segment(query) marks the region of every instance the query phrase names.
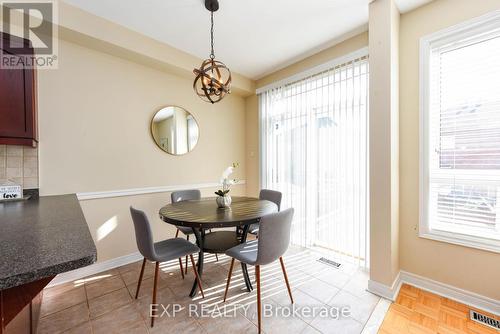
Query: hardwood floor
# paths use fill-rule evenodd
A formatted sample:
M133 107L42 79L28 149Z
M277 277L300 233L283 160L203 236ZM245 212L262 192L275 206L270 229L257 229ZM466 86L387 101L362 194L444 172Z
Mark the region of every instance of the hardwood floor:
M395 303L391 305L379 331L380 334L398 334L407 333L418 334L422 333L429 334L498 334L499 332L494 329L484 326L469 320L469 311L471 307L449 299L422 290L405 284L401 288ZM495 318L495 316L482 311L483 314L489 315Z

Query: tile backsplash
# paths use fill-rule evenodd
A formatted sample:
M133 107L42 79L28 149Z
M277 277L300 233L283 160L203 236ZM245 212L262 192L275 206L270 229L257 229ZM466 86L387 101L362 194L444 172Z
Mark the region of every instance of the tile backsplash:
M0 145L0 183L6 180L10 180L21 185L25 189L31 189L38 188L38 148L34 148L30 147L13 145Z

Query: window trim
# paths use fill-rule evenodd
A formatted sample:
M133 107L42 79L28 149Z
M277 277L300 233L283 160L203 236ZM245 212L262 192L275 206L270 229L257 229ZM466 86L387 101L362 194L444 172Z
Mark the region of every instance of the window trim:
M500 27L500 9L492 12L425 36L420 39L419 81L419 124L420 128L419 135L419 158L420 162L419 181L419 224L418 233L419 237L493 252L500 253L500 241L493 239L468 235L446 231L431 229L429 225L428 212L429 202L429 121L430 79L430 59L432 50L436 47L440 47L452 43L457 39L467 38L495 27Z

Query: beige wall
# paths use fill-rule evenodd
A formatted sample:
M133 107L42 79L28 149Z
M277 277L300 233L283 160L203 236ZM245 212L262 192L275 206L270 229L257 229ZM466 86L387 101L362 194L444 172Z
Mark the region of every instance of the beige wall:
M129 206L131 205L147 212L156 241L174 237L175 233L175 227L165 223L158 218L158 209L170 201L170 193L159 193L157 194L150 194L81 201L80 203L83 210L92 235L97 247L98 253L98 262L108 260L133 253L137 251L135 240L135 236L130 215ZM232 194L241 196L245 195L245 186L237 186L232 189ZM203 196L212 196L215 189L201 189Z
M89 13L65 2L59 0L59 38L78 43L105 53L116 55L129 60L167 71L191 81L193 68L200 66L202 60L190 54L125 27ZM251 95L255 88L255 82L233 71L232 76L232 92L244 95Z
M40 70L38 77L40 146L39 151L40 189L42 195L101 191L160 186L218 182L222 171L233 162L239 162L241 167L235 173L236 178L245 180L245 101L241 96L229 95L220 103L213 105L204 102L193 93L191 80L171 75L165 72L64 41L59 42L59 70ZM155 225L158 238L164 238L172 234L173 230L160 222L156 214L161 205L169 201L169 193L82 201L82 207L97 245L99 261L131 253L136 249L132 226L127 207L132 204L145 209ZM199 143L191 153L181 156L173 156L165 153L156 146L150 134L150 120L156 111L168 104L179 105L191 112L198 122L200 129ZM104 232L109 229L113 231L98 241L98 231ZM234 193L245 194L245 186L237 186ZM209 195L213 189L207 189L204 194Z
M420 37L491 11L500 9L500 2L496 0L438 0L401 16L400 27L400 246L400 269L500 300L500 254L463 247L447 243L418 238L419 196L419 42Z
M284 79L311 68L325 63L368 46L368 32L363 32L344 41L307 58L266 76L257 81L256 86L258 89L276 81ZM259 168L259 131L258 108L258 98L255 94L245 98L246 126L246 163L247 187L249 195L257 195L260 189Z
M245 99L245 121L246 155L246 166L247 194L250 196L258 196L260 190L259 153L259 113L258 98L255 94Z
M284 79L311 68L315 66L323 64L336 58L340 57L368 46L368 32L363 32L322 51L284 68L270 74L260 79L256 83L256 87L259 88L267 85L276 81Z
M369 158L370 180L370 280L390 287L399 273L399 159L398 155L399 139L399 110L398 59L399 47L398 43L399 23L400 14L393 0L376 0L369 5L369 27L370 81L369 102L370 106L369 117L369 136L370 154Z

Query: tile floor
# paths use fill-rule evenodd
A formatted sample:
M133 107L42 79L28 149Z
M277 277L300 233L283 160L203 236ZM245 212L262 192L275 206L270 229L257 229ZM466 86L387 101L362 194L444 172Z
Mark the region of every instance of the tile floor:
M246 293L239 264L235 267L227 302L222 301L230 259L220 255L218 263L211 254L206 261L203 276L205 299L199 295L193 299L187 297L194 277L190 265L187 277L182 279L177 261L161 264L157 301L168 309L159 308L162 317L156 318L154 328L149 327L149 313L153 281L154 265L149 262L146 268L138 301L134 298L141 262L134 263L73 282L46 289L41 311L42 315L39 325L38 334L77 333L212 333L257 333L256 292ZM293 317L284 317L291 307L279 262L261 268L263 306L280 314L263 318L263 329L264 333L376 333L390 303L366 291L368 275L347 262L339 269L318 262L319 254L310 250L291 248L284 257L295 301L295 308L301 310L308 306L314 308L316 315L300 312ZM324 310L335 310L348 306L351 313L337 319L323 314ZM253 268L248 269L253 280ZM176 316L172 317L174 307L176 307Z

